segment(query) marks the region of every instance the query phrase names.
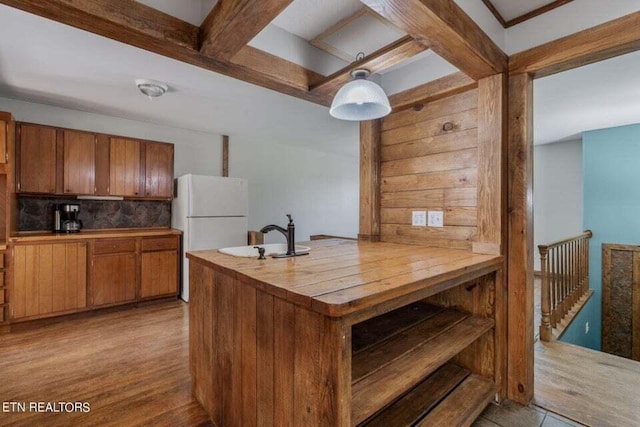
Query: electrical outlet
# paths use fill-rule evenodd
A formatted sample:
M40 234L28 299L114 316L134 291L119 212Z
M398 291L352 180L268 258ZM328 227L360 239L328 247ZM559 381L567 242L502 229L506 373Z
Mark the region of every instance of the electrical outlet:
M585 334L588 334L590 329L589 322L586 322L585 325Z
M427 222L427 215L426 211L412 211L412 226L426 226Z
M429 211L428 214L428 226L431 227L443 227L443 211Z

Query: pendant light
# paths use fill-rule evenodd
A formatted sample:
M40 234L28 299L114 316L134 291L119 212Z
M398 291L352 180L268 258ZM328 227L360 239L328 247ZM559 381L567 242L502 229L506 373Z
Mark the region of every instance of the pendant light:
M391 107L388 99L383 89L374 82L366 79L371 73L365 69L355 69L351 74L353 80L341 87L336 94L333 100L330 110L330 115L337 119L353 121L361 121L377 119L387 115L391 112ZM356 61L360 60L364 57L364 53L359 53Z

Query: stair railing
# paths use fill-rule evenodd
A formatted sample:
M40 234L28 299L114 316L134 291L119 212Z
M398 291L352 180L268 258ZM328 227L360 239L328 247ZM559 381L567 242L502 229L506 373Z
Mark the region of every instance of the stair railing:
M580 235L552 243L538 246L541 260L542 285L541 290L541 314L540 337L542 341L553 341L553 330L569 312L572 308L589 290L589 241L593 234L589 229Z

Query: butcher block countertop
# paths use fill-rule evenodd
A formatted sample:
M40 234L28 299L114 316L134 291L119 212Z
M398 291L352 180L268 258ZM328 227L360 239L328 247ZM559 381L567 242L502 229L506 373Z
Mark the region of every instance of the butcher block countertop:
M332 317L341 317L366 309L376 309L387 310L389 303L400 306L417 297L425 298L473 279L501 269L503 256L474 254L470 251L379 242L375 243L336 239L300 243L312 248L309 255L291 258L261 260L229 256L214 250L190 252L187 256L193 262L197 262L275 296Z
M178 235L182 233L178 230L162 227L155 227L151 228L138 228L116 229L103 229L83 230L78 233L58 233L38 231L39 232L21 232L17 235L9 238L9 242L14 243L40 242L47 241L54 242L63 241L104 238L126 238L147 237L173 235Z

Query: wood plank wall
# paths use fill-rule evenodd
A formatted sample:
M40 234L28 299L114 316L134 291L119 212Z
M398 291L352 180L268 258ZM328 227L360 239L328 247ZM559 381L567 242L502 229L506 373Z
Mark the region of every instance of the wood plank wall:
M391 114L382 120L381 131L381 241L467 249L471 249L478 233L477 207L478 155L478 88ZM444 214L444 228L411 227L412 210L442 210Z

